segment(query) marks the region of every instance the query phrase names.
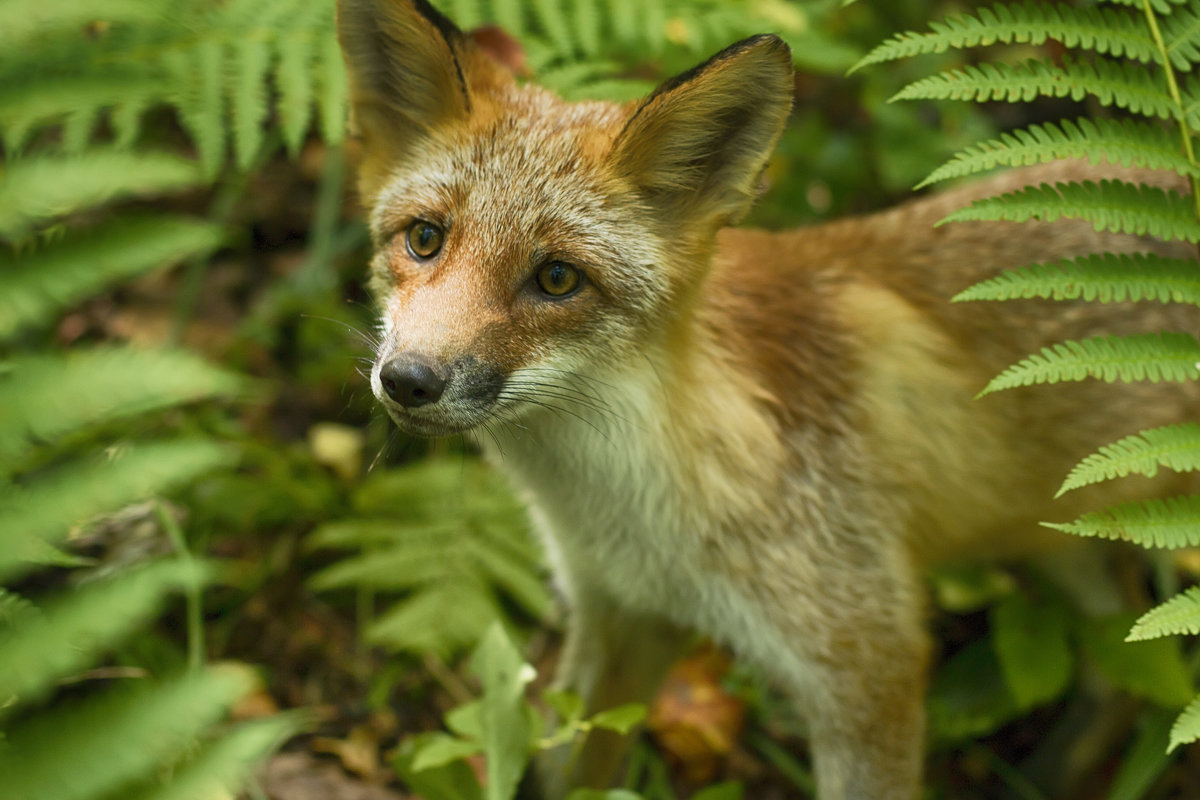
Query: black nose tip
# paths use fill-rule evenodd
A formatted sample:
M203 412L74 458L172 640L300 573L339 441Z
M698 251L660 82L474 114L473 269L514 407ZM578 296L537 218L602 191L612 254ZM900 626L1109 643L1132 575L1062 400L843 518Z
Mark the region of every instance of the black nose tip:
M445 390L446 379L438 374L431 365L418 357L407 355L400 355L385 363L380 369L380 379L383 389L392 400L405 407L413 408L433 403L439 400Z

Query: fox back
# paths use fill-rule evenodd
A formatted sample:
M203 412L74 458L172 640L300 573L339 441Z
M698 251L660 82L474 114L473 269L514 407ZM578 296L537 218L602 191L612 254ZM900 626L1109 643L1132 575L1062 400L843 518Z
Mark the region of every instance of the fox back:
M922 571L931 564L965 555L1017 555L1048 544L1035 521L1070 514L1096 497L1050 506L1054 488L1076 458L1125 433L1133 413L1142 426L1177 421L1199 400L1194 387L1071 385L1018 391L974 402L990 376L1051 340L1187 325L1166 309L1123 313L1018 302L996 309L948 304L955 292L1002 269L1097 250L1139 252L1157 245L1070 223L933 225L975 196L1093 170L1074 163L1010 175L867 217L779 233L731 228L747 211L792 107L791 54L776 36L757 36L734 45L633 104L567 103L535 85L522 84L423 0L339 0L339 34L349 71L354 125L362 140L360 185L376 250L370 280L381 307L381 340L371 375L372 389L402 431L423 436L470 434L527 498L571 618L557 682L580 693L592 710L647 698L696 630L726 643L779 681L808 722L820 798L914 798L919 793L927 642ZM551 755L541 769L547 795L611 781L623 755L618 741L597 734L570 768Z

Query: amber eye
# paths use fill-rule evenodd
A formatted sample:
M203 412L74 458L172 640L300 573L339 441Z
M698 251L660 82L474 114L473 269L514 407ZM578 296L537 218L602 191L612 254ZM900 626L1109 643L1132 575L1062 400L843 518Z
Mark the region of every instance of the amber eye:
M443 235L441 229L431 223L421 220L416 220L409 227L407 233L407 243L410 253L415 257L421 259L428 259L436 255L442 245Z
M576 291L581 283L581 274L579 270L570 264L555 260L540 267L536 275L536 279L539 287L545 294L555 297L564 297Z

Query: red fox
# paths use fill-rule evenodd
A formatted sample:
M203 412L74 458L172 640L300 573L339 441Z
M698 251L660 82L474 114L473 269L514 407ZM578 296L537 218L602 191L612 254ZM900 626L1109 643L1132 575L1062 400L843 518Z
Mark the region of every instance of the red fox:
M792 110L793 78L789 49L772 34L742 40L634 103L566 102L536 85L521 83L424 0L339 0L338 29L350 79L353 122L362 142L359 182L375 247L370 279L382 309L381 337L370 378L374 393L402 431L425 437L469 433L527 497L555 576L572 614L558 678L595 710L647 698L695 630L710 635L760 667L787 691L808 723L818 794L824 800L910 800L919 794L923 748L923 695L930 643L924 627L924 569L949 558L1028 553L1054 534L1035 524L1099 505L1087 492L1051 505L1054 489L1076 459L1132 430L1181 419L1200 399L1194 386L1075 384L1013 391L973 401L991 376L1052 340L1183 325L1164 306L1128 312L1078 305L948 303L957 291L1004 268L1096 250L1131 251L1156 247L1145 240L1095 232L1088 223L933 225L973 197L1095 169L1074 163L1015 173L870 216L783 232L731 228L752 205L762 172ZM610 782L622 756L614 740L594 737L569 776L547 768L547 794Z

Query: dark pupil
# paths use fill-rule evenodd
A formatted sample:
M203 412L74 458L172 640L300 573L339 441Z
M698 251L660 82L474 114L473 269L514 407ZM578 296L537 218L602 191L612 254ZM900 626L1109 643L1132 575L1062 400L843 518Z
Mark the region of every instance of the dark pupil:
M561 264L555 264L550 267L549 278L551 285L558 288L565 284L568 278L567 271Z
M418 225L417 234L417 247L420 252L424 252L430 249L436 237L436 232L433 226L426 224Z

